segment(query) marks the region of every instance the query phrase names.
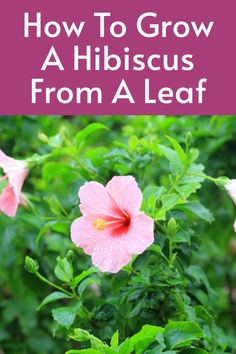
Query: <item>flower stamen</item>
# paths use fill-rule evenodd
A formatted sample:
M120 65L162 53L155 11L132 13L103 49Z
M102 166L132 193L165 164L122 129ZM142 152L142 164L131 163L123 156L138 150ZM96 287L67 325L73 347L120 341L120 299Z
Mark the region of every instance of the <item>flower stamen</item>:
M97 220L93 221L93 228L99 231L101 231L105 229L107 227L108 223L106 220L102 219L95 219Z

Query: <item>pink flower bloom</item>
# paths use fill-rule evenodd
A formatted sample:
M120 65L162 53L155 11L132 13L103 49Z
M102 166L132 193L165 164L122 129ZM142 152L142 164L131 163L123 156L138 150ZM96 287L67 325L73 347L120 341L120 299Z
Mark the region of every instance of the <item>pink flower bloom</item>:
M226 183L225 188L230 196L236 205L236 179L232 179L234 180L230 180Z
M10 217L14 217L16 215L17 209L20 204L24 204L24 198L21 192L22 187L25 179L28 173L27 164L23 161L16 160L4 154L2 150L0 150L0 168L2 168L5 174L1 179L0 177L0 182L6 179L8 183L6 187L3 190L0 196L0 210L6 215Z
M80 202L80 209L83 215L72 223L71 230L71 237L73 242L79 247L83 248L85 253L92 256L92 261L94 265L104 272L117 273L121 268L129 263L133 255L140 254L154 242L154 221L149 217L140 211L142 200L142 194L135 180L132 176L124 176L120 177L114 177L109 181L105 187L101 184L96 182L89 182L80 188L79 194Z

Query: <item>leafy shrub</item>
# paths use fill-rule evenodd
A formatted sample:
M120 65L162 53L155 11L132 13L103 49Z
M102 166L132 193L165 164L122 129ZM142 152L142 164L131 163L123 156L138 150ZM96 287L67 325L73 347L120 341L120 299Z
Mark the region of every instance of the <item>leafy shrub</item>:
M2 117L0 121L1 147L7 154L20 159L28 159L32 167L23 189L28 201L27 206L20 208L15 219L9 219L1 214L0 261L1 270L0 283L2 290L0 297L0 340L3 353L43 353L105 353L136 354L147 353L185 354L192 353L232 353L236 349L235 332L236 310L235 293L236 289L235 242L233 235L234 205L223 188L225 181L221 176L233 178L236 174L235 147L236 119L232 117L57 117ZM80 214L78 206L78 190L87 181L93 180L104 184L114 175L131 175L135 177L143 193L142 210L155 220L155 242L143 254L133 257L132 261L116 274L103 273L91 264L91 259L70 241L70 225Z

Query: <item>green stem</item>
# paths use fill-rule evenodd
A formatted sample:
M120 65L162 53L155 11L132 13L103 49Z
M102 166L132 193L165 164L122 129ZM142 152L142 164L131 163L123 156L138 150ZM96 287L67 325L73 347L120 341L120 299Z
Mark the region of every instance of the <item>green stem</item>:
M78 167L79 168L80 168L86 171L90 176L92 178L96 179L96 174L90 169L86 166L85 166L80 162L79 158L75 158L76 163Z
M41 220L50 221L55 221L55 216L49 217L44 216L39 214L36 210L33 203L28 199L28 205L27 203L28 208L30 208L31 213L35 216ZM61 215L60 221L61 220L71 221L70 220L70 216L68 214L64 209L65 208L61 205L63 213L67 213L66 215ZM72 219L71 219L72 222L74 220Z
M77 291L73 288L71 288L72 292L73 292L73 296L78 300L80 301L80 298L76 292Z
M196 173L190 172L188 172L187 175L191 176L195 176L200 177L204 179L208 180L215 183L216 182L216 178L211 177L205 174Z
M53 283L47 279L43 276L37 271L35 274L40 280L52 287L64 293L72 298L75 298L80 301L80 299L75 290L76 289L72 289L72 293L57 285ZM82 305L83 310L89 318L91 318L91 314L90 313L84 305Z
M37 271L35 274L39 279L47 284L52 287L55 288L60 291L70 296L71 297L73 297L73 293L70 292L55 284L50 281L43 276Z
M82 304L81 306L83 310L89 319L90 317L91 319L91 314L86 307ZM81 301L79 296L74 288L71 288L71 289L73 293L73 297L77 299L79 301Z
M72 147L73 146L72 142L68 139L66 132L66 131L65 129L61 129L60 132L60 134L63 139L65 143L68 147Z
M28 163L31 168L35 166L36 165L42 164L43 163L52 157L53 152L51 152L51 153L40 156L32 157L28 159L27 160Z
M173 242L171 237L169 234L169 262L171 266L172 264L173 250Z
M176 179L174 185L172 185L168 192L168 193L172 193L175 189L176 186L178 186L179 181L183 178L186 173L187 170L189 166L186 166L183 171L179 176L176 176Z
M126 266L126 267L123 268L123 270L129 273L129 275L132 273L136 275L140 274L131 267Z

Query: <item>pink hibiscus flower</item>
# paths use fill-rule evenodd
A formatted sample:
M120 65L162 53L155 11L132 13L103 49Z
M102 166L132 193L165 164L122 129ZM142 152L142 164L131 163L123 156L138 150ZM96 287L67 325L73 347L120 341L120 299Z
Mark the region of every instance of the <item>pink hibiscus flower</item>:
M12 158L4 154L2 150L0 150L0 168L2 168L5 174L4 176L0 178L0 182L6 179L8 183L6 187L3 190L0 196L0 210L6 215L10 217L15 217L19 204L24 204L25 201L21 191L24 181L28 173L27 164L23 161L19 161Z
M142 194L135 180L132 176L124 176L120 177L114 177L109 181L105 187L101 184L96 182L89 182L80 188L79 194L80 202L80 209L83 215L72 223L71 230L71 237L76 246L81 247L85 253L92 256L92 261L94 265L104 272L117 273L121 268L129 263L133 255L137 255L143 253L154 241L154 221L149 217L140 211L142 200Z

